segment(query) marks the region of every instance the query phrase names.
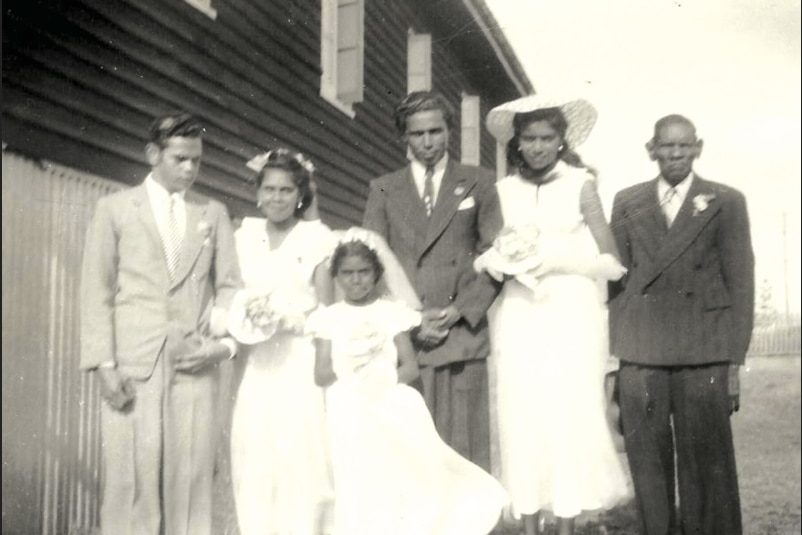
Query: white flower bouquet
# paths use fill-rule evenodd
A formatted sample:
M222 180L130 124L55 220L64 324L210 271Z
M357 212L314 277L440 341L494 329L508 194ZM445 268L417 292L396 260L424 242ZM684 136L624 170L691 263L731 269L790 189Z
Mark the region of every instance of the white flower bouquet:
M542 258L539 253L540 231L536 225L526 225L514 227L504 227L496 238L491 248L475 260L474 267L478 272L484 270L499 281L503 280L505 275L514 277L526 286L533 287L537 282L535 277L532 273L542 262Z
M257 289L241 290L235 297L229 315L228 331L240 342L246 344L255 344L266 340L280 332L299 334L303 333L307 315L317 306L317 299L307 291L283 287L269 289Z

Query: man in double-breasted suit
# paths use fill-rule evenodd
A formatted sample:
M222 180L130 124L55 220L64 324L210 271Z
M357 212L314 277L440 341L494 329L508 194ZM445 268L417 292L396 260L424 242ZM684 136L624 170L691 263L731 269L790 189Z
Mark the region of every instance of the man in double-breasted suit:
M611 288L610 316L612 352L621 360L617 385L625 443L645 535L671 535L679 526L684 534L731 535L741 534L740 504L730 421L731 412L738 409L738 370L744 361L752 330L754 301L754 262L746 204L742 194L729 186L701 179L691 167L703 148L693 124L684 116L670 115L659 120L646 150L661 169L659 178L623 190L615 196L611 224L623 262L629 271L622 284ZM675 473L679 491L679 515L676 510Z
M202 535L211 533L212 482L216 432L214 402L218 384L218 362L233 356L236 346L229 340L218 337L225 332L225 312L240 281L230 220L224 205L188 191L198 174L202 149L201 126L187 113L158 118L152 125L146 155L152 171L140 186L99 199L87 237L82 276L81 367L97 374L104 402L101 409L102 454L104 471L101 528L105 535Z
M447 153L451 113L449 103L438 93L414 92L400 102L395 113L396 127L407 145L410 165L372 181L364 217L364 226L382 235L403 266L424 307L424 322L413 336L421 369L423 394L441 437L462 455L489 471L489 418L487 373L485 360L489 352L486 312L499 291L499 285L485 274L477 274L473 267L473 260L491 245L502 225L499 203L492 174L483 168L462 165L450 159Z

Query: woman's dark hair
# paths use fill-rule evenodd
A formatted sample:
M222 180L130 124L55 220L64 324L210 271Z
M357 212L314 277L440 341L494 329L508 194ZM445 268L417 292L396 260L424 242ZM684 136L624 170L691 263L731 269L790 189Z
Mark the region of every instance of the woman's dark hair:
M514 134L507 145L506 153L507 163L510 168L519 169L528 165L520 152L520 133L533 122L545 121L556 131L562 140L563 147L557 156L570 166L583 168L595 175L596 173L594 169L585 165L580 156L572 150L565 138L568 126L567 119L558 107L537 109L531 112L517 113L513 119Z
M297 152L287 149L282 148L270 151L264 165L257 175L255 180L257 187L261 187L268 170L273 169L284 170L290 174L293 182L299 191L299 196L300 206L296 206L294 213L294 217L301 217L311 204L314 197L314 193L311 186L312 172L306 168L302 162L306 162L311 167L311 163L304 156Z
M331 259L330 266L330 275L334 278L336 278L342 263L345 258L349 256L358 256L364 259L370 263L374 270L375 278L374 282L378 282L383 274L384 268L376 252L363 242L359 241L347 241L339 244L336 248Z

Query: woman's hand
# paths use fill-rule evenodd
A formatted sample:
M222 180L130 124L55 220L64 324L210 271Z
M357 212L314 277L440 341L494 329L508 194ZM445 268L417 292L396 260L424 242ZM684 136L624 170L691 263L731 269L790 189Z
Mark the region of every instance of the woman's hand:
M226 345L218 341L204 342L201 346L191 353L174 359L174 370L186 373L196 373L204 369L209 366L215 365L231 357L232 356L231 349Z

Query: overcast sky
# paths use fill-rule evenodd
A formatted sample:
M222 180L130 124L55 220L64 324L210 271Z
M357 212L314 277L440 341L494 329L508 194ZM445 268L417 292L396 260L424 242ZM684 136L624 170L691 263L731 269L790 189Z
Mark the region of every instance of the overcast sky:
M775 305L784 309L784 256L788 256L788 291L791 311L800 311L800 148L802 144L800 95L800 0L486 0L538 93L579 95L588 98L599 110L599 120L590 138L579 150L582 157L600 169L600 189L608 211L615 191L658 174L656 167L649 159L643 146L650 136L655 120L670 113L681 113L694 121L705 146L696 168L701 176L735 186L746 194L752 222L759 280L768 278L775 290ZM786 248L782 238L783 216L787 227Z

